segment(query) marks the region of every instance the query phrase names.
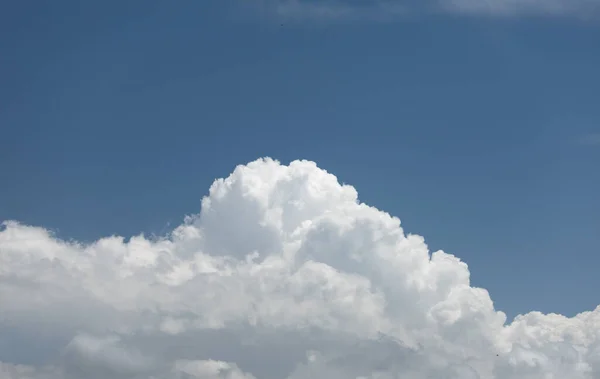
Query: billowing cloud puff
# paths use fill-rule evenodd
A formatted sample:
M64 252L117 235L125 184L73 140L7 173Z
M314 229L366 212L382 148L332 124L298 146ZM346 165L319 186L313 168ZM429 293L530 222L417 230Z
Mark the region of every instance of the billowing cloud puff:
M504 314L496 310L486 290L470 286L468 266L458 258L442 251L430 253L421 236L404 234L398 218L359 202L355 188L340 184L335 177L307 161L296 161L287 166L270 159L261 159L237 168L228 178L216 180L203 200L201 210L162 239L107 237L89 244L60 240L44 228L4 222L0 237L0 379L153 378L252 379L340 379L445 378L449 379L600 378L600 308L570 318L533 312L518 317L508 325Z

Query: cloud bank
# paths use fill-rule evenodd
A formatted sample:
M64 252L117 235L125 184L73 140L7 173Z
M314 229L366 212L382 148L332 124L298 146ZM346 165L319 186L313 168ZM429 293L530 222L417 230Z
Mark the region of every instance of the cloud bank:
M237 168L228 178L216 180L203 200L200 213L190 217L165 238L151 240L141 235L126 239L113 235L88 244L59 240L46 229L10 221L4 223L0 236L0 379L150 378L253 379L390 379L394 378L435 379L587 379L600 378L600 307L571 318L534 312L519 316L508 325L504 314L496 310L486 290L470 286L468 266L453 255L440 251L430 253L422 237L403 233L399 219L358 201L356 190L309 161L295 161L286 166L270 159L261 159Z
M350 19L377 20L390 20L406 14L423 13L448 13L468 15L479 15L503 17L530 16L535 15L581 17L587 18L597 16L600 12L600 0L361 0L262 0L258 2L263 9L268 9L278 16L293 19L318 20L346 20Z

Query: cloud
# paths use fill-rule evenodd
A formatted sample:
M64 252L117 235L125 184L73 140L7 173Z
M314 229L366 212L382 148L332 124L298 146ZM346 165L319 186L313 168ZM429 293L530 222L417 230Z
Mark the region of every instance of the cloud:
M579 144L591 146L600 146L600 133L591 133L580 137L577 142L579 142Z
M382 21L394 19L399 16L405 15L410 9L406 4L400 1L392 0L387 0L383 1L375 0L362 2L358 1L321 1L299 0L277 0L262 2L262 6L271 11L276 16L291 20L337 21L356 20L361 20Z
M363 0L263 0L258 2L259 6L278 16L289 19L321 21L360 20L393 20L408 14L421 13L450 13L468 15L480 15L504 17L531 15L591 17L600 13L600 0Z
M600 307L571 318L553 314L528 313L507 324L505 314L496 310L486 290L470 286L468 266L457 257L442 251L430 253L422 237L403 233L399 219L358 201L357 191L309 161L296 161L286 166L270 159L261 159L237 168L228 178L216 180L203 200L200 213L190 217L165 238L110 236L88 244L61 240L44 228L7 221L0 232L0 334L11 342L0 347L0 378L65 379L86 378L263 379L366 378L370 379L415 378L479 379L554 378L587 379L600 378Z
M441 0L439 3L443 8L449 11L454 11L471 14L482 14L496 16L542 15L588 17L600 10L600 1L596 0Z

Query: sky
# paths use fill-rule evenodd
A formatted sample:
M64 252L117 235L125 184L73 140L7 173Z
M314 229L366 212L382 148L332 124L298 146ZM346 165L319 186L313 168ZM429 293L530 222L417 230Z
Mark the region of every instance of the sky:
M600 199L600 2L596 0L320 1L299 0L82 2L65 0L58 2L0 2L0 223L0 332L10 337L0 344L0 378L105 378L160 378L390 378L401 373L412 377L485 378L600 377L599 289ZM205 340L222 340L215 348Z

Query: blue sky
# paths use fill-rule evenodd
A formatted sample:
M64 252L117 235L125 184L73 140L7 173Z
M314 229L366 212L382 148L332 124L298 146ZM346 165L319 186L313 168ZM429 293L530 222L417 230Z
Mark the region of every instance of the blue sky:
M465 11L431 12L390 11L375 6L338 3L322 9L303 3L277 9L267 1L262 6L219 1L118 1L83 2L57 1L0 3L0 220L14 220L55 230L60 237L89 241L108 235L163 234L180 223L184 215L198 212L201 199L215 178L227 176L235 166L267 155L283 162L307 158L357 188L361 200L401 218L406 231L423 235L431 248L454 253L469 264L474 284L488 289L498 308L510 315L536 310L573 315L598 305L600 225L600 25L575 11L556 14L529 4L526 12Z

